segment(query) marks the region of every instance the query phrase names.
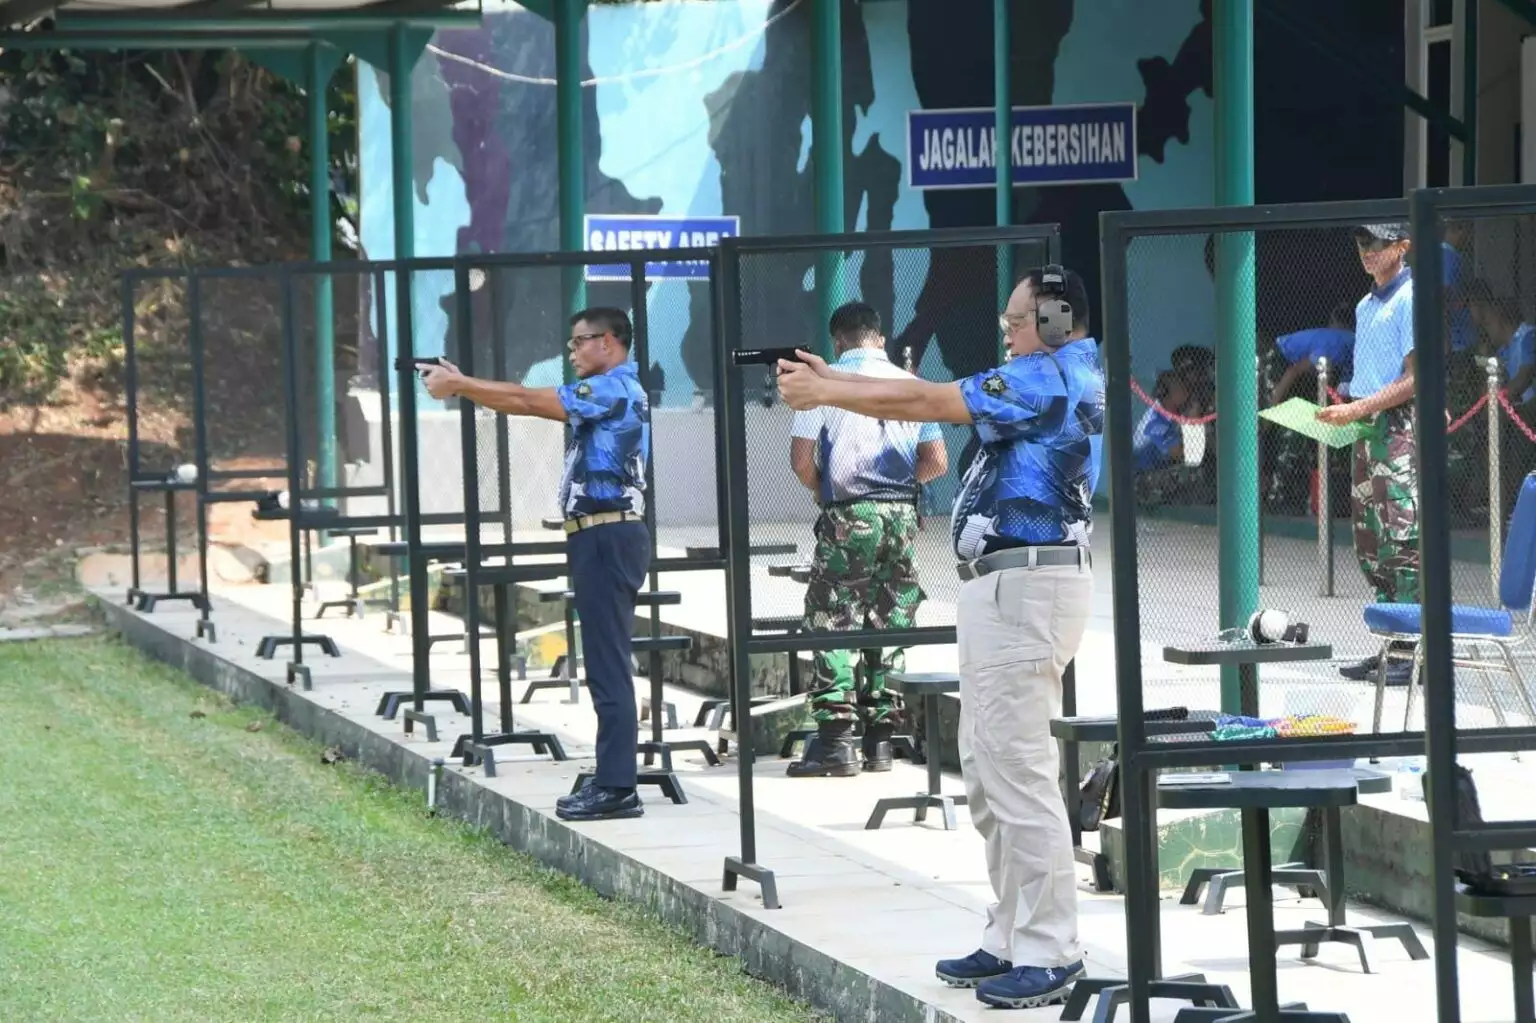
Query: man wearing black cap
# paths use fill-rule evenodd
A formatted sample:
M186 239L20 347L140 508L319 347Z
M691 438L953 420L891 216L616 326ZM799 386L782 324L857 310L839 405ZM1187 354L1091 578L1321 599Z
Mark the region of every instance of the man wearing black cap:
M1348 400L1319 410L1318 419L1338 426L1369 419L1372 431L1354 446L1352 501L1355 547L1359 563L1379 603L1415 603L1419 601L1418 486L1415 465L1413 283L1407 257L1410 246L1408 224L1366 224L1353 232L1364 270L1372 277L1373 287L1357 306L1352 378L1344 387ZM1380 656L1340 669L1345 678L1367 679L1380 669ZM1388 684L1406 685L1412 665L1405 659L1392 659L1387 666Z

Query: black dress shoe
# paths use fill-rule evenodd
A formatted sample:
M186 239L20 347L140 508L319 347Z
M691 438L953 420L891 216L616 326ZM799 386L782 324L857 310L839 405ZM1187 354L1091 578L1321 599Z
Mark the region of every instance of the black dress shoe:
M561 820L579 821L634 818L643 816L643 806L636 789L615 789L593 784L582 789L562 805L557 803L556 814Z

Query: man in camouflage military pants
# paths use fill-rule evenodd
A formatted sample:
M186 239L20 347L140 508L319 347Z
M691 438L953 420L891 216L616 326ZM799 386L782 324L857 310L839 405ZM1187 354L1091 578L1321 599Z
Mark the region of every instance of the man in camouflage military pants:
M1407 224L1370 224L1356 229L1354 235L1364 270L1372 277L1373 287L1357 306L1352 379L1345 385L1348 401L1319 409L1318 419L1337 425L1369 421L1370 434L1355 443L1352 501L1356 554L1378 603L1417 603L1419 599L1418 486L1415 468L1413 282L1407 256L1410 244ZM1391 685L1407 685L1411 674L1410 646L1394 648L1386 666L1386 682ZM1372 679L1381 668L1381 654L1339 669L1342 676L1354 680Z
M830 407L797 412L792 431L791 461L798 478L817 495L821 511L814 528L816 539L812 572L806 593L804 631L870 631L912 628L923 596L912 557L918 529L918 486L944 473L948 463L938 426L873 419ZM890 770L890 740L903 712L900 697L885 688L886 673L903 667L902 649L816 652L808 706L818 728L803 757L788 767L790 777L854 776L861 771L854 749L853 727L863 719L863 770ZM852 302L835 311L828 326L839 356L836 366L843 371L871 377L910 377L887 359L878 314L864 303Z

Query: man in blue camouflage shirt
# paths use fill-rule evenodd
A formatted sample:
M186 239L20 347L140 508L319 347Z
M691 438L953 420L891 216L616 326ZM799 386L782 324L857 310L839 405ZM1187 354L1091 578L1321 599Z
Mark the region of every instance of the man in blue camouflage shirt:
M1088 301L1080 276L1057 267L1030 272L1013 292L999 320L1010 358L1002 367L951 383L861 377L832 370L820 359L780 363L779 392L795 410L827 406L887 419L975 425L982 445L954 502L952 537L962 584L956 608L961 691L960 756L972 820L985 839L988 871L996 901L990 906L980 948L967 957L937 963L937 977L951 985L976 988L979 1001L998 1007L1031 1008L1064 1001L1083 966L1077 919L1075 867L1069 827L1058 781L1058 748L1048 722L1061 713L1063 671L1078 651L1094 592L1088 543L1098 462L1092 442L1103 430L1104 388L1095 342L1088 336Z
M636 790L638 726L631 658L636 598L650 565L651 543L644 521L646 465L650 447L650 407L630 354L632 332L628 314L617 308L597 307L571 317L570 357L577 381L557 388L536 388L463 376L451 363L424 373L427 389L434 398L461 397L498 413L538 417L571 424L571 435L559 497L565 519L571 582L582 631L583 654L598 723L596 772L591 784L557 801L557 815L566 821L639 817L644 811Z

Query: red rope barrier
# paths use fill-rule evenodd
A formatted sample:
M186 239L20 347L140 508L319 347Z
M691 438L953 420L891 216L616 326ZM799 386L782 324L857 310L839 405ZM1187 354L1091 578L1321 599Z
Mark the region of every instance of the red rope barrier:
M1215 413L1200 418L1192 418L1179 415L1168 410L1145 392L1139 384L1133 379L1131 383L1132 388L1137 397L1164 418L1180 425L1190 425L1194 426L1210 424L1217 418Z
M1531 443L1536 443L1536 431L1520 417L1510 400L1506 389L1501 389L1498 393L1498 399L1504 411Z

